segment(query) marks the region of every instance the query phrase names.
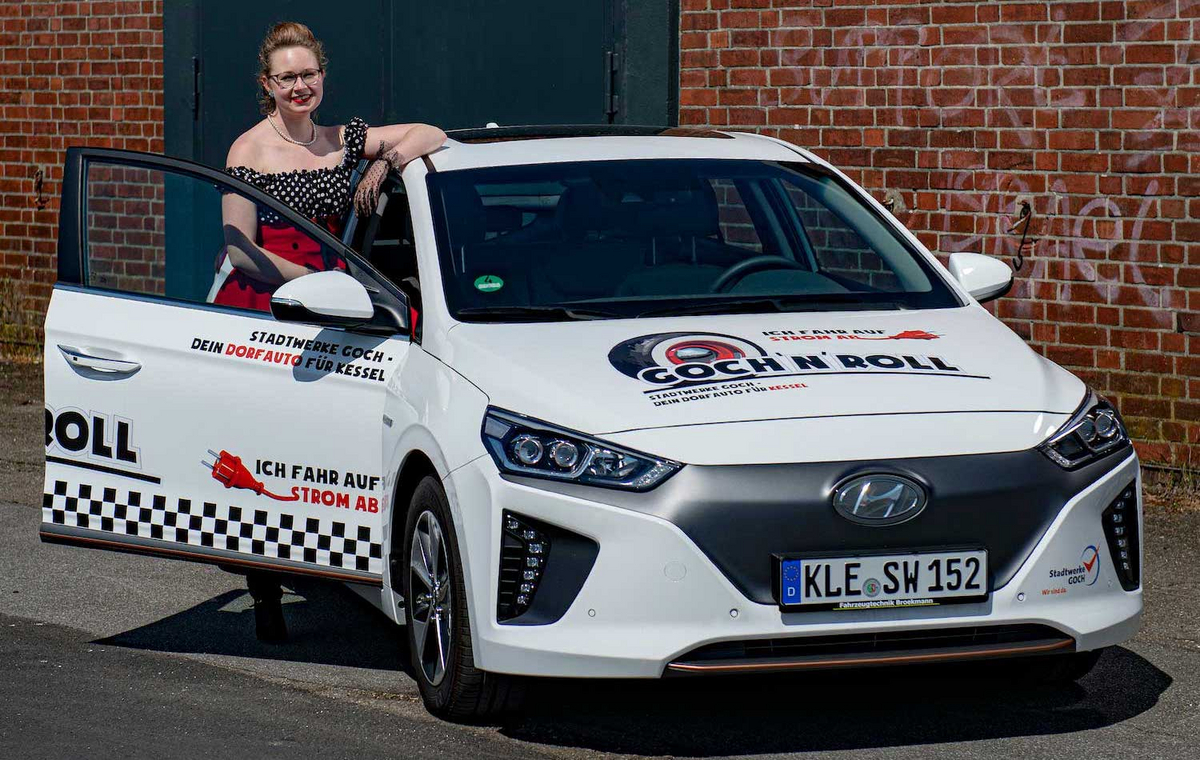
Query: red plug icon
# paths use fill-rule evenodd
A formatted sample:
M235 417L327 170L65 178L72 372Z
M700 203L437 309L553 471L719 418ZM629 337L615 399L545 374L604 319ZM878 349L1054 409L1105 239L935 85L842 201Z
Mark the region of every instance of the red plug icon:
M299 499L297 494L285 497L273 493L266 489L263 483L255 479L248 469L244 466L240 457L223 450L218 453L208 449L208 453L217 460L212 464L202 461L202 466L211 469L212 477L222 483L227 488L235 488L251 490L258 494L267 496L280 501L294 501Z

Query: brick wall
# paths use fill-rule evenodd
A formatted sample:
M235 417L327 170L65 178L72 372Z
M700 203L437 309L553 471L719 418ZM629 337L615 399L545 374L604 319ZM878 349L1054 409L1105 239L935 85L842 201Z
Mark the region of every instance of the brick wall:
M969 250L1010 257L1018 241L1006 233L1021 198L1032 203L1034 246L1011 295L998 303L999 315L1040 350L1118 400L1148 460L1195 465L1200 455L1200 207L1200 0L917 3L902 0L681 0L680 122L761 130L813 148L882 197L895 199L897 215L939 253ZM0 344L34 342L54 275L58 193L64 147L77 144L163 151L162 0L74 2L0 0Z
M1094 2L917 2L909 0L681 0L680 122L689 125L729 126L766 132L807 147L834 162L882 199L895 199L895 214L938 254L969 250L1010 258L1019 240L1005 231L1014 223L1020 199L1031 202L1033 246L1010 295L997 303L998 314L1040 352L1068 367L1119 403L1146 459L1180 466L1200 462L1200 255L1200 0L1134 0Z
M55 278L58 198L65 148L74 144L163 152L162 37L162 0L123 2L49 2L45 0L0 0L0 343L36 343L44 306ZM42 177L40 201L38 195L38 174Z

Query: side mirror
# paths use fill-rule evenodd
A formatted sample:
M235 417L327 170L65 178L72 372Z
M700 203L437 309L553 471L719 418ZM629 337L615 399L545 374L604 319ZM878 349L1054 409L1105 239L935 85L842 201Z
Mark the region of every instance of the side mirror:
M374 318L375 310L368 292L362 284L346 273L339 271L324 271L310 274L286 282L276 290L270 301L272 315L279 321L302 322L325 326L347 327L361 324Z
M980 303L998 298L1006 294L1013 284L1013 273L1004 262L982 254L959 252L951 255L949 259L949 270L952 276Z

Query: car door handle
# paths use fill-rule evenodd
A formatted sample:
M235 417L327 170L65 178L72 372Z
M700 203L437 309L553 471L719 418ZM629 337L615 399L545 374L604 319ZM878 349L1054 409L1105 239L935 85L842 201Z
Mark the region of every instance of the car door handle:
M96 371L114 375L132 375L142 368L139 362L107 357L102 357L87 353L75 347L59 344L58 348L69 363L73 365L85 367Z

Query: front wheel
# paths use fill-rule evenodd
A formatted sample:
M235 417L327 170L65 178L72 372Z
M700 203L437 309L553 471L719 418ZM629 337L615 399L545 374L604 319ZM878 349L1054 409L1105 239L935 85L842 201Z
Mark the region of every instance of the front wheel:
M402 552L400 564L408 570L402 574L407 620L405 631L411 662L423 702L432 714L452 721L471 722L483 720L515 709L521 698L521 684L513 677L483 672L474 666L469 615L461 561L446 496L438 480L431 476L423 479L415 489L407 516L403 542L392 552Z

